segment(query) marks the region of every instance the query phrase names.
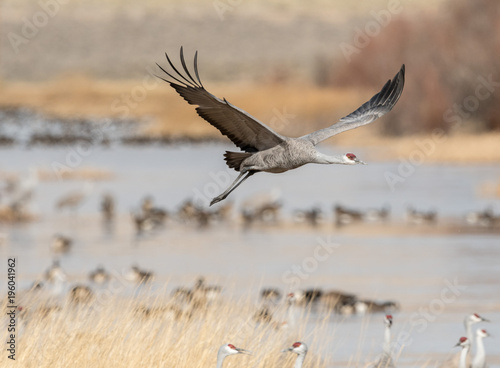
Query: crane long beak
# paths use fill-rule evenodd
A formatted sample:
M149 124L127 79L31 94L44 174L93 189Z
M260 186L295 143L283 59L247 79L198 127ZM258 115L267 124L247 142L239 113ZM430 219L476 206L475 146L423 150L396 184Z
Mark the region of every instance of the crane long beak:
M288 349L284 349L280 352L284 353L287 352L292 351L292 348L286 348Z
M240 353L249 355L253 355L253 351L252 353L251 351L239 348L235 349Z
M491 322L491 321L485 318L480 317L482 318L480 319L484 322Z
M367 165L364 161L360 160L357 158L356 157L355 162L357 162L358 164Z

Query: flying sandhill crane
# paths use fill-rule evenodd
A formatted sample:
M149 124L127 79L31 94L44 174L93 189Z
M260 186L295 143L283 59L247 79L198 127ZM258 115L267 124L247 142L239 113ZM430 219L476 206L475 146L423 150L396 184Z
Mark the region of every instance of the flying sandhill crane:
M302 342L295 342L292 346L286 349L282 350L282 352L292 352L298 355L297 356L295 363L294 368L301 368L306 355L308 351L308 348L306 344Z
M197 114L215 127L244 152L226 152L224 156L227 165L240 173L234 182L221 194L213 199L209 205L222 201L246 179L257 172L281 173L310 163L355 165L364 163L351 153L340 155L330 156L319 152L314 148L320 142L344 131L352 129L371 123L391 110L400 98L404 84L405 65L403 65L392 81L388 81L379 92L355 111L344 117L337 123L331 126L298 138L290 138L277 133L244 111L231 104L225 99L220 99L208 92L204 87L199 77L197 62L197 51L194 57L194 71L195 79L187 67L181 46L180 53L180 58L185 75L179 72L166 54L167 61L174 72L170 73L159 65L160 69L171 79L160 78L168 83L190 104L199 106L196 108Z
M394 367L391 349L391 329L393 321L392 315L386 315L384 318L385 329L384 334L384 338L383 351L378 361L374 366L376 368L385 368Z
M476 334L476 354L473 360L472 361L471 367L474 368L486 368L486 357L484 345L483 340L484 337L486 337L490 336L488 332L485 330L477 329Z
M470 343L469 339L465 337L461 337L458 342L455 346L459 346L463 348L462 349L460 356L458 368L467 368L467 356L469 352L470 348Z
M224 359L228 356L238 354L247 354L251 355L253 353L249 351L244 349L238 348L231 344L224 344L219 348L217 356L217 363L216 368L222 368L222 366Z

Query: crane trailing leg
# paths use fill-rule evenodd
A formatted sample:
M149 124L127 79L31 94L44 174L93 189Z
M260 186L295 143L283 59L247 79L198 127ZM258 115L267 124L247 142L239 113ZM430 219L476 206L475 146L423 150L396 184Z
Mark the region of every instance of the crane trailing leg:
M242 183L249 177L258 171L247 171L243 170L238 176L230 186L223 193L216 197L211 201L210 206L223 200ZM245 173L247 175L242 178L241 180L241 178Z

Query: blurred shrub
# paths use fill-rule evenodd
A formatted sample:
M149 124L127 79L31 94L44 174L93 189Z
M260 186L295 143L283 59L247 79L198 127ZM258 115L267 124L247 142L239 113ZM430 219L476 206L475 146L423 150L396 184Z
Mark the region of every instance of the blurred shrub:
M345 59L340 60L334 71L327 74L329 83L337 86L364 86L376 89L381 87L380 75L392 77L401 64L405 62L407 69L405 91L396 109L381 122L384 134L399 135L409 133L427 133L436 128L441 128L448 132L457 130L480 131L500 130L500 21L500 2L496 0L450 0L439 13L423 13L413 17L394 16L378 35L372 38L369 44L358 53L352 55L352 59L347 64ZM492 91L485 99L485 89L481 87L482 97L474 109L474 98L481 83L480 77L495 81L489 86ZM463 105L467 100L470 104L468 111ZM464 113L457 112L460 107Z

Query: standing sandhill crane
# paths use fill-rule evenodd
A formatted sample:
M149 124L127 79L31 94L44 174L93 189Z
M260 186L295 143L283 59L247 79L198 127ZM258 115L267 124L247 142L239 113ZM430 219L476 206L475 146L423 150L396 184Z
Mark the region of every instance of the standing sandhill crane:
M393 322L392 315L386 315L384 318L385 329L384 336L383 352L376 364L373 366L376 368L383 368L394 367L394 365L391 350L391 327Z
M215 127L244 152L226 152L224 156L227 165L240 173L233 183L221 194L213 199L209 205L222 201L246 179L257 172L281 173L310 163L355 165L364 163L351 153L340 155L330 156L319 152L314 148L320 142L344 131L352 129L371 123L391 110L400 98L404 84L405 66L403 65L392 81L388 81L378 93L356 110L343 118L337 123L331 126L298 138L290 138L277 133L241 109L231 104L225 99L220 99L208 92L204 87L199 77L197 62L197 51L194 57L194 79L187 67L181 46L180 53L180 58L185 75L179 72L166 54L167 61L177 76L173 75L157 64L162 71L171 79L160 78L169 84L190 104L199 106L196 108L197 114Z
M54 260L51 266L45 272L45 280L50 283L63 282L67 281L67 276L66 274L60 265L60 264L59 260Z
M217 363L216 368L222 368L222 365L225 358L230 355L241 354L247 354L251 355L253 353L249 351L244 349L238 348L231 344L224 344L219 348L217 356Z
M51 245L52 252L53 251L57 253L67 253L71 249L73 242L74 241L70 238L61 234L56 234Z
M473 344L473 340L472 325L476 323L483 322L488 322L490 321L482 317L476 313L470 315L465 318L464 323L465 328L467 337L469 341L470 346L471 345Z
M308 348L306 344L302 342L295 342L292 346L286 349L282 350L282 352L292 352L297 354L297 357L295 363L294 368L301 368L306 355L308 351Z
M476 332L476 353L473 360L472 361L471 367L474 368L486 368L486 357L484 345L483 340L484 337L487 337L491 335L485 330L478 329Z
M143 284L153 280L154 278L154 274L153 272L140 269L138 265L133 265L127 274L124 275L127 280L140 284Z
M460 356L458 368L467 368L467 356L469 352L470 348L470 341L469 339L465 337L461 337L458 342L455 346L459 346L463 348L462 349Z
M110 277L110 274L104 269L102 265L99 265L96 269L89 273L89 280L97 284L103 284L109 281Z
M115 215L115 202L114 198L111 194L107 193L102 196L100 207L103 217L104 221L107 222L111 222Z
M65 208L73 209L75 211L82 205L87 198L93 191L94 183L87 181L84 185L83 190L80 190L68 193L59 198L56 204L56 209L61 210Z

